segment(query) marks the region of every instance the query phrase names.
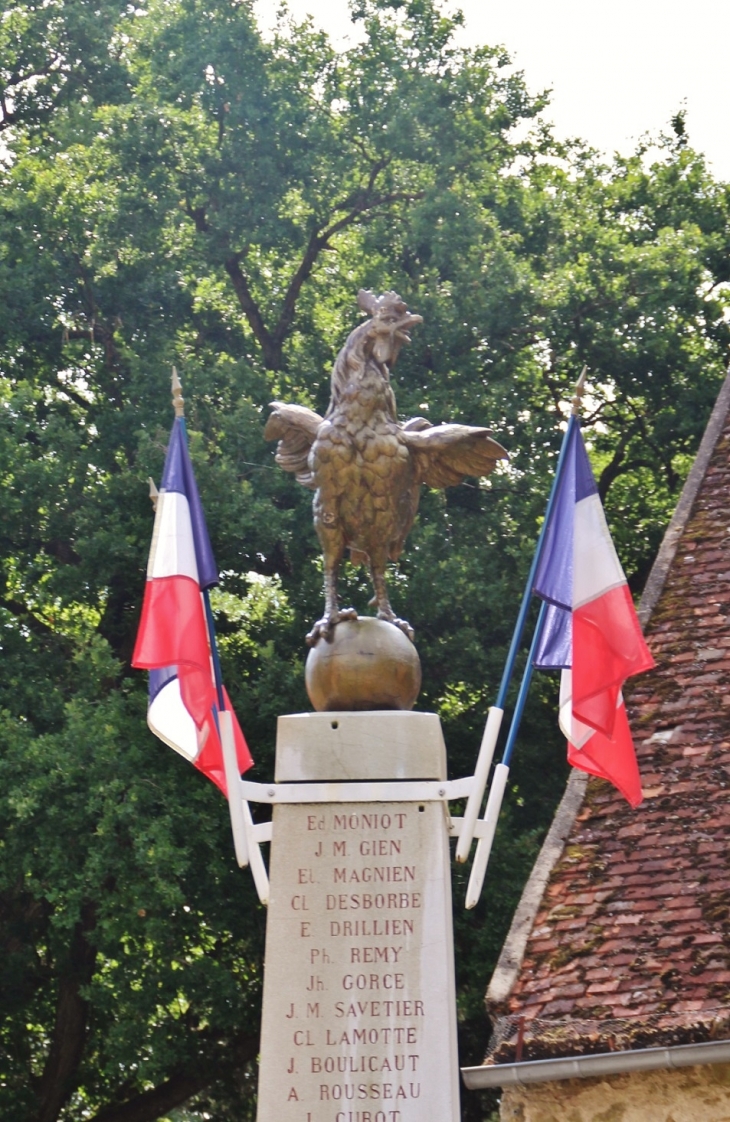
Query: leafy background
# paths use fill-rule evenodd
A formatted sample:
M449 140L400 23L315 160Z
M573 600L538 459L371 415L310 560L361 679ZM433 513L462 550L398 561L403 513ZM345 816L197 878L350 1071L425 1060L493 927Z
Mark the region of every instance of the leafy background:
M396 609L414 624L425 675L419 707L440 713L453 776L469 774L498 682L544 506L573 384L584 362L591 373L584 426L609 521L633 590L639 593L724 374L728 344L729 195L691 146L681 114L631 156L607 162L580 142L558 145L541 119L546 97L532 95L502 50L454 46L455 25L434 0L358 0L351 8L366 34L344 54L310 25L282 21L274 40L262 41L248 0L145 0L134 8L115 0L8 0L0 21L0 300L0 465L2 516L0 527L0 1103L7 1118L107 1122L254 1118L264 920L248 876L235 868L225 804L214 788L145 730L146 682L130 665L152 528L146 478L159 479L170 425L169 370L174 362L183 376L193 459L222 578L214 603L227 685L256 758L255 779L271 777L276 715L306 709L303 635L319 613L321 573L308 496L277 468L261 433L274 396L324 409L333 357L357 319L356 290L395 288L425 320L393 373L400 413L490 426L512 454L507 469L443 493L426 492L404 559L391 577ZM548 675L533 686L483 900L474 912L463 912L464 870L454 869L458 1013L462 1064L480 1063L489 1036L482 998L521 889L564 785L567 765L554 720L556 683ZM463 1118L476 1122L495 1109L494 1097L463 1094ZM362 573L347 566L342 585L361 610L369 597Z

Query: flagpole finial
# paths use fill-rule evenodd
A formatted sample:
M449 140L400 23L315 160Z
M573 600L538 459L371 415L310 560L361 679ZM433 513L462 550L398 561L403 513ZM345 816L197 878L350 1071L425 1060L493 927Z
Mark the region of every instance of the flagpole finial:
M575 416L579 415L581 407L582 399L585 389L585 384L588 367L584 365L575 387L574 394L572 401L572 408L571 412Z
M171 382L172 390L172 402L176 418L184 418L184 399L182 395L182 385L178 375L177 369L173 365Z
M148 477L149 487L149 497L152 503L153 510L156 511L159 492L152 477Z

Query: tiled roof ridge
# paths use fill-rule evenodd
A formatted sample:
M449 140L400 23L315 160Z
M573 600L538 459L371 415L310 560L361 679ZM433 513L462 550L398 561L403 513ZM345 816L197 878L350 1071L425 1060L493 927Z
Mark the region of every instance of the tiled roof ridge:
M486 994L487 1012L498 1022L519 975L528 941L551 875L563 852L564 846L581 808L587 786L587 776L573 770L549 832L526 884ZM638 610L642 626L646 627L659 600L674 560L681 537L692 514L699 491L730 411L730 368L719 393L696 456L665 534L645 587ZM503 1063L508 1057L500 1057Z
M562 853L566 841L584 798L588 778L587 774L576 769L571 769L565 792L523 892L487 991L487 1002L489 1007L499 1007L508 997L521 966L527 942L551 872Z

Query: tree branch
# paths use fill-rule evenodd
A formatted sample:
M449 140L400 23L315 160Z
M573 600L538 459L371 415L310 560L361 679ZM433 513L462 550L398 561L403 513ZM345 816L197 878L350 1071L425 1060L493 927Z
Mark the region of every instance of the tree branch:
M189 1067L179 1070L161 1085L138 1095L124 1103L103 1108L99 1113L93 1116L90 1122L154 1122L201 1091L213 1081L214 1074L208 1065L203 1065L192 1072Z
M186 213L192 220L198 233L205 233L209 232L210 228L207 218L205 206L201 205L195 208L188 200L185 207Z
M349 212L326 228L314 232L311 236L305 253L287 288L279 319L270 337L274 345L274 355L278 364L271 369L280 369L283 345L292 327L299 295L304 284L311 274L320 252L328 247L329 240L335 235L354 223L359 218L364 218L380 207L396 201L409 201L422 196L423 192L411 193L397 192L371 199L362 195Z
M1 114L0 119L0 131L12 125L16 119L16 114L8 109L4 91L0 93L0 110Z
M266 327L261 311L251 293L248 280L241 266L246 251L233 254L224 263L242 309L257 341L261 347L267 367L272 370L280 370L283 359L283 345L291 331L295 316L296 306L302 287L310 276L320 254L328 245L330 239L359 219L373 214L378 208L400 201L412 201L423 196L423 192L392 192L388 194L375 194L375 182L389 161L384 157L372 164L366 185L333 205L330 216L345 210L343 216L329 225L319 226L311 233L304 254L287 287L279 317L272 332ZM188 209L188 213L196 222L196 227L200 232L207 228L203 214L199 222L197 214Z
M248 281L240 266L240 254L235 254L224 261L225 268L230 277L241 307L252 330L263 352L266 364L269 369L275 370L279 369L281 358L281 348L277 346L272 336L265 325L259 308L252 296L248 285Z
M551 349L550 362L550 369L545 368L541 363L540 368L541 377L552 399L555 413L558 417L562 417L561 404L564 400L564 396L551 374L555 367L555 354Z
M625 458L626 450L628 443L628 437L621 440L612 458L601 473L598 482L598 486L599 496L602 504L605 503L605 498L610 487L613 482L623 471L622 465Z
M40 619L22 603L9 597L3 597L0 601L0 607L7 610L24 624L29 630L40 636L66 642L66 637L62 635Z
M41 78L46 78L54 71L54 64L58 64L61 56L56 56L44 67L24 74L16 71L8 78L5 88L0 93L0 110L3 114L0 118L0 132L9 127L17 121L18 117L14 111L8 110L6 96L13 88L36 81Z
M627 451L631 442L636 435L636 430L630 429L623 434L611 460L602 471L598 484L599 495L603 504L610 486L617 478L639 468L644 467L655 470L655 461L635 455L630 456L627 460Z
M34 1122L56 1122L59 1114L74 1089L77 1071L83 1054L88 1016L88 1003L81 995L82 989L92 980L97 950L86 938L96 925L96 912L92 904L85 904L82 909L82 915L73 932L67 965L61 977L56 1010L56 1019L48 1057L37 1087L38 1110Z
M65 395L71 400L87 412L92 409L94 403L88 400L66 383L59 381L57 377L56 382L58 393Z
M201 1063L192 1070L190 1064L178 1069L160 1086L143 1092L122 1104L106 1106L92 1118L90 1122L154 1122L162 1116L180 1105L212 1084L220 1074L213 1063ZM244 1064L255 1060L259 1045L258 1038L252 1035L238 1037L235 1042L227 1042L226 1051L235 1050L238 1064Z
M633 414L642 435L648 446L653 450L665 473L670 492L674 492L679 481L679 477L672 465L672 458L671 454L667 457L667 450L666 446L659 447L648 430L644 416L631 399L627 396L626 401Z

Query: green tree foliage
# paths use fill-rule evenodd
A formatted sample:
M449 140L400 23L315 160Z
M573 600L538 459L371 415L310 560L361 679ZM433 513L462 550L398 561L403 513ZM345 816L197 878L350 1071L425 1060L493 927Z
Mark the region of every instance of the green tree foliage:
M309 24L282 23L272 41L261 40L249 0L150 0L135 7L77 0L6 4L0 23L0 125L5 146L0 191L0 467L2 502L0 611L2 743L0 759L0 1099L4 1116L39 1121L145 1122L162 1117L234 1119L253 1117L264 918L247 875L235 869L224 802L214 788L146 731L144 678L130 669L151 528L146 477L159 479L170 422L168 372L174 361L183 374L193 458L223 581L214 599L227 682L257 761L255 777L271 776L275 717L305 708L303 635L318 613L321 575L307 494L275 467L261 430L273 396L325 408L331 362L356 317L357 287L396 288L425 319L394 373L401 413L490 425L512 454L507 469L444 493L429 492L394 584L394 604L416 627L425 685L419 705L441 714L454 776L469 773L502 666L555 462L566 401L583 362L591 368L585 425L607 510L633 588L640 588L719 385L727 356L728 189L711 178L676 117L673 134L609 165L581 146L559 147L538 119L545 99L531 96L501 49L456 47L455 25L432 0L360 0L352 7L361 35L343 54ZM536 682L483 904L463 914L463 870L456 870L458 991L463 1062L478 1062L488 1037L481 999L523 881L565 779L564 750L554 728L554 682ZM364 610L369 593L360 571L343 575L354 604ZM467 1095L464 1116L482 1118L483 1103Z

